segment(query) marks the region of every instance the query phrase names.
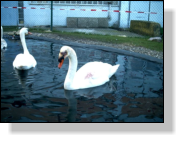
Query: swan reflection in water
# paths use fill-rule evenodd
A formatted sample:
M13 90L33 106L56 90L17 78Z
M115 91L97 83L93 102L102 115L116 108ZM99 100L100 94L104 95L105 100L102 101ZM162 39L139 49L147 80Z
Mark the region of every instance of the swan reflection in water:
M34 68L27 70L19 70L15 68L14 71L15 69L15 75L19 82L19 84L20 84L24 87L28 84L32 84L34 81L34 74L32 74L33 71L33 73L37 70Z
M76 121L77 109L77 98L81 97L82 96L87 98L88 99L96 99L100 97L106 93L113 93L117 88L117 84L115 78L114 80L114 76L112 77L111 77L109 82L108 82L103 85L95 87L85 89L73 90L65 90L64 88L64 93L66 98L68 101L68 106L67 117L67 121L65 122L74 122Z
M19 70L15 68L14 69L15 73L15 77L17 78L19 83L23 88L25 90L26 94L22 94L21 97L26 101L26 105L32 105L30 98L32 91L33 91L31 87L32 87L32 85L34 82L34 76L36 73L36 68L32 68L27 70Z
M15 68L14 71L15 69L16 79L17 77L19 81L19 85L20 84L23 86L25 86L27 80L28 72L30 70L19 70Z
M1 50L1 64L3 62L4 54L5 51L2 49Z

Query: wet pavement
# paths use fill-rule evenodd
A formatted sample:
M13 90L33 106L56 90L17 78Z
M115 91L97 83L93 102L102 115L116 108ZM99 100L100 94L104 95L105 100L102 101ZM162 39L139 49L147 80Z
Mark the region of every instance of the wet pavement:
M123 37L144 37L144 36L131 32L127 31L119 30L108 28L68 28L54 27L53 29L63 32L78 32L88 34L94 34L107 35L111 35Z
M47 39L41 40L28 39L26 40L29 51L35 58L37 62L36 68L25 71L18 71L13 69L12 62L17 54L23 52L20 40L14 40L6 39L9 49L1 51L1 122L164 122L163 109L163 64L158 59L143 57L122 52L115 49L106 48L102 48L99 46L95 46L91 48L87 45L73 44L67 42L51 40L45 40ZM77 52L78 60L78 68L91 61L100 61L109 63L113 65L120 64L120 66L118 70L108 83L101 86L86 89L70 91L64 90L63 85L68 68L68 59L64 61L64 66L60 69L58 69L58 61L57 61L59 49L65 44L71 46Z

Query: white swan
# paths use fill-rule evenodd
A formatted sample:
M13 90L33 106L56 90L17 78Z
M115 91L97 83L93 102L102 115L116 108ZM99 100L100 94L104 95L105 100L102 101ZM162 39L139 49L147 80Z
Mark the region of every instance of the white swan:
M28 28L22 28L20 31L20 37L24 52L24 54L18 54L15 59L13 63L13 67L19 70L26 70L36 66L37 63L33 56L30 54L27 48L25 40L25 34L29 33L30 34L32 33L28 32Z
M3 38L3 29L1 25L1 49L5 49L7 47L7 43L6 42Z
M72 90L88 88L102 85L107 82L108 82L110 77L116 72L120 64L113 66L107 63L99 62L91 62L87 63L83 66L77 71L77 63L78 65L77 57L75 52L71 47L67 46L63 46L60 50L59 57L58 59L59 63L58 67L61 68L62 65L65 58L68 57L69 59L69 67L68 72L65 79L64 85L64 89L68 90Z

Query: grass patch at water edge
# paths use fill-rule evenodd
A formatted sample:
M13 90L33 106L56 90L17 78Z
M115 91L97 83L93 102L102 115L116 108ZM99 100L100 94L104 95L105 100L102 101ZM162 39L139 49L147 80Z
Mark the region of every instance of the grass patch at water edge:
M54 32L47 32L46 33L47 29L35 28L29 28L29 31L33 33L34 32L47 34L48 33L56 34L62 37L72 38L76 40L82 39L83 41L84 39L87 40L98 41L113 44L123 44L127 46L142 47L148 48L149 49L158 51L163 52L163 41L159 42L155 41L148 41L149 37L142 38L138 37L123 37L107 35L89 34L82 33L76 32L63 32L55 30L52 31ZM4 32L16 31L19 29L16 27L3 27ZM162 32L163 34L163 31Z
M144 47L152 50L161 51L162 53L163 49L163 40L162 42L152 41L148 41L149 37L142 38L138 37L123 37L107 35L88 34L83 33L79 33L73 32L75 33L70 32L66 32L54 31L51 33L55 33L63 37L68 37L76 39L86 39L90 40L103 42L113 44L123 44L129 46L140 47Z

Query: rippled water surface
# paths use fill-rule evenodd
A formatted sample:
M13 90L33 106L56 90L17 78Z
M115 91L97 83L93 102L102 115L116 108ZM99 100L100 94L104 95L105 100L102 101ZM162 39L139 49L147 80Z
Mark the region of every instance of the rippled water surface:
M1 122L163 122L163 64L160 64L137 58L109 52L88 48L72 47L77 52L78 60L78 68L91 61L100 61L109 63L113 65L120 64L120 66L118 70L108 83L97 87L79 90L70 91L64 90L63 85L68 68L68 59L65 60L62 68L58 70L58 54L62 44L55 44L50 42L27 39L26 41L29 51L35 58L37 62L36 68L25 71L18 71L13 69L12 63L16 55L23 52L20 40L10 40L6 39L9 49L1 51Z

